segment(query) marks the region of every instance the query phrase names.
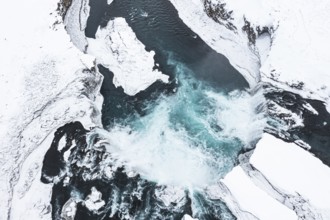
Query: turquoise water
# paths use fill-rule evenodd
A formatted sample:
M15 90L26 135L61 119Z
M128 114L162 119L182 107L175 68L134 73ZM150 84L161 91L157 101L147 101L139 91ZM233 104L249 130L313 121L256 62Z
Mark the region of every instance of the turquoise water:
M183 63L171 61L174 66L178 86L171 95L161 95L156 99L145 103L144 115L132 114L114 124L105 135L109 142L108 151L117 156L116 158L120 164L124 164L127 168L138 171L142 177L160 184L166 184L177 185L193 189L202 188L210 184L214 184L227 173L231 170L237 161L237 157L240 152L250 146L261 134L264 122L262 112L258 112L256 107L261 104L263 100L261 95L251 95L243 91L233 91L229 93L224 93L219 89L215 88L205 81L198 80Z
M239 153L251 147L261 135L265 122L261 106L264 100L261 92L247 93L248 84L241 74L231 66L227 58L213 50L183 23L174 7L169 1L161 0L114 0L110 6L106 6L106 1L91 0L91 13L86 32L86 37L93 37L98 26L106 26L108 21L117 17L124 17L140 41L146 46L146 50L154 50L156 54L154 58L159 65L154 67L170 77L170 84L157 82L147 89L134 96L127 96L121 88L115 88L112 82L113 74L102 66L98 67L105 78L101 90L104 100L102 111L102 120L104 129L95 130L97 136L105 142L106 149L109 153L118 167L123 166L127 173L134 172L138 173L140 177L157 185L172 185L185 188L190 192L192 214L200 219L235 219L221 201L209 201L204 191L205 187L215 184L231 170L237 163ZM150 207L157 205L152 203L147 206L145 211L147 214Z

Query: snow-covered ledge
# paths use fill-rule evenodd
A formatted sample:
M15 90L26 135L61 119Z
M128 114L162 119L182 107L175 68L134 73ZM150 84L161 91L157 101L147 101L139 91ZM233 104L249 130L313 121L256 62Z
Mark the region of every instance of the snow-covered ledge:
M0 130L0 210L1 214L0 219L17 219L50 219L50 203L51 187L40 183L40 173L43 157L52 141L54 131L65 123L77 120L81 121L85 127L96 126L101 126L100 111L102 98L99 92L102 76L93 70L94 58L81 52L71 43L59 16L56 11L58 0L34 0L28 1L21 0L6 2L6 6L0 8L0 24L4 31L0 31L0 47L4 55L1 59L0 72L0 97L1 101Z

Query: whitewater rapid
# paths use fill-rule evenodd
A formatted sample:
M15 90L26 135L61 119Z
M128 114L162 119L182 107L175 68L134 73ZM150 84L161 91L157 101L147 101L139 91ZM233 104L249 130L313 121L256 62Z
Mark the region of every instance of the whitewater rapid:
M97 134L118 166L124 166L127 172L133 171L141 175L141 177L161 185L173 185L192 189L201 188L215 183L233 168L241 151L251 148L255 142L260 138L266 122L263 111L264 99L261 91L234 91L226 93L202 80L197 80L191 72L183 64L175 62L175 72L178 85L175 93L171 95L162 95L155 101L149 103L146 108L146 114L142 116L137 114L133 114L120 122L118 122L107 130L97 129L90 133L90 137Z

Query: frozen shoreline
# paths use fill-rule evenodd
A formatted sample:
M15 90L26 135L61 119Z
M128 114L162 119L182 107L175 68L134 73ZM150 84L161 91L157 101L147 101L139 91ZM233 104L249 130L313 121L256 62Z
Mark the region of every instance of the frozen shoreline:
M40 171L44 155L52 140L52 134L59 127L66 123L77 120L81 121L85 127L101 126L100 111L103 99L99 92L103 76L92 70L94 58L81 52L72 44L59 15L56 11L58 1L47 1L33 0L31 1L7 2L5 7L0 8L1 15L0 24L6 31L0 32L0 46L6 55L1 58L0 75L0 97L2 101L0 120L0 152L2 159L0 163L0 190L1 198L0 203L1 219L34 219L50 219L50 206L51 186L45 185L40 182Z

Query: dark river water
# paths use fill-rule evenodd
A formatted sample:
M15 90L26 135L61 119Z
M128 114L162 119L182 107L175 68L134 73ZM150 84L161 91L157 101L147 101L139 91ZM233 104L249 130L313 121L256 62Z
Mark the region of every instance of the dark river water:
M104 77L101 92L104 98L102 109L102 121L104 129L85 130L79 121L67 124L57 130L53 142L45 156L42 172L42 183L54 183L52 198L52 219L101 220L141 219L180 220L186 213L202 220L231 220L236 218L221 200L210 200L202 187L214 184L237 164L237 158L240 153L254 147L254 143L260 136L266 123L262 108L264 100L262 95L251 95L247 93L248 83L238 71L232 67L226 57L214 51L181 21L176 10L168 0L115 0L108 6L106 0L90 0L91 9L85 32L87 37L94 38L98 27L105 27L110 19L124 17L138 38L145 46L147 51L155 50L155 62L160 65L154 67L170 77L170 82L166 84L158 81L145 90L133 96L126 95L121 87L116 88L113 83L113 72L100 64L98 68ZM327 130L330 124L330 116L326 112L323 105L312 100L307 101L322 114L315 116L303 110L303 105L306 101L293 94L272 92L265 96L270 99L287 108L300 109L308 127L290 132L311 144L320 142L320 148L314 148L314 153L326 162L329 158ZM169 185L179 186L184 189L182 198L167 205L156 195ZM102 194L100 199L105 203L101 208L95 211L87 209L84 201L90 193L93 186ZM75 201L75 217L66 217L65 211L70 205L68 201ZM59 149L59 141L65 139L65 147ZM128 175L130 168L137 171L137 175ZM291 105L293 99L297 106Z
M317 157L326 165L330 166L330 114L326 109L325 104L321 101L309 99L303 99L300 95L296 94L286 91L273 91L265 94L266 98L273 101L284 108L290 110L303 118L304 127L297 127L290 129L286 131L289 135L285 140L291 142L297 140L302 140L311 146L310 151ZM269 112L269 118L275 120L282 120L285 118L285 114L274 117L271 110ZM318 114L313 113L303 106L309 104ZM277 136L275 131L273 134ZM285 122L289 124L291 122Z

